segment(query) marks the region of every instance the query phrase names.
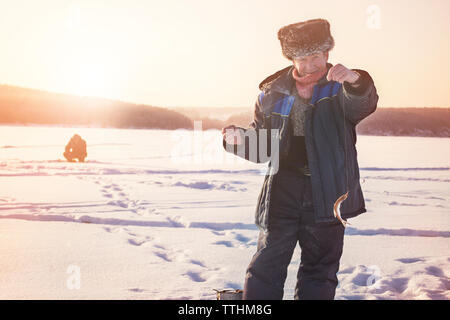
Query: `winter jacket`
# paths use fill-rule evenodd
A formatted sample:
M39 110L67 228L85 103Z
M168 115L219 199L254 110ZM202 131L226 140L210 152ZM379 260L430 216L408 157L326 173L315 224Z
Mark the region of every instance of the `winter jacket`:
M87 155L86 141L80 137L78 136L73 136L68 143L65 148L65 152L67 153L71 153L73 157L81 157L85 158Z
M365 70L353 69L361 75L359 80L360 86L354 89L347 81L342 84L334 81L327 81L325 74L314 87L313 95L305 115L305 138L308 163L311 175L315 219L316 223L328 223L336 221L333 211L333 205L340 196L349 191L347 199L341 203L340 210L342 218L349 219L367 211L359 180L360 178L355 144L357 140L355 127L358 123L376 110L378 99L377 92L372 79ZM223 147L229 152L256 163L268 162L268 168L258 200L255 212L255 223L262 230L268 230L270 199L273 177L278 169L279 159L287 156L290 141L289 114L294 101L291 91L296 81L292 78L293 64L273 74L260 83L259 87L261 91L255 103L254 119L248 128L241 128L247 136L257 136L257 141L245 138L245 143L238 145L229 145L223 139ZM261 142L267 143L269 157L260 157ZM257 157L250 156L252 148L258 149ZM273 141L278 141L279 148L273 148ZM269 130L270 134L264 135L258 132ZM333 65L327 63L328 70Z

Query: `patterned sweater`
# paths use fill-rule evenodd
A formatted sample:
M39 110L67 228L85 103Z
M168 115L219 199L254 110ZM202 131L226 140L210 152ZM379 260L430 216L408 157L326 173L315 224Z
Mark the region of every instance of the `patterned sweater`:
M290 93L295 96L295 99L289 117L291 132L291 141L287 158L280 160L280 168L284 170L293 171L297 171L301 167L307 167L307 158L305 140L304 132L305 112L306 109L311 107L309 104L309 99L304 99L299 96L295 84Z

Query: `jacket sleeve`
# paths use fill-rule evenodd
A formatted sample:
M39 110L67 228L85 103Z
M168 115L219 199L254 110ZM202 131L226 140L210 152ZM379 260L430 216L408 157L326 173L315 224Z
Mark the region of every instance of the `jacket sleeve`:
M356 126L361 121L375 111L377 107L378 95L372 78L366 71L357 69L352 69L360 74L360 77L357 82L360 86L355 87L344 81L343 88L340 92L340 98L342 103L341 107L343 107L347 119Z
M72 138L67 144L65 147L65 151L67 152L71 152L69 151L74 148L74 143Z
M237 129L241 129L244 137L243 143L239 145L228 144L224 139L222 139L223 147L226 151L234 154L246 160L256 163L263 163L269 161L268 157L260 158L260 149L261 143L260 139L267 137L267 142L262 146L266 146L266 153L270 153L270 135L266 130L266 134L261 134L261 129L268 129L265 122L265 117L261 107L263 92L261 92L256 101L254 109L254 116L253 121L249 124L248 128L236 127Z

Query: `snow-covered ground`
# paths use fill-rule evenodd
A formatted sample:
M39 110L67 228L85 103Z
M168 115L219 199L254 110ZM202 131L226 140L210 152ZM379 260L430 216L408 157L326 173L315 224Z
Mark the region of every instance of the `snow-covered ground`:
M198 132L186 131L0 126L0 299L216 299L213 289L242 288L246 268L256 249L258 230L254 224L254 210L265 172L265 165L256 165L225 153L221 145L221 135L217 130ZM357 146L362 185L368 212L352 220L347 228L336 299L450 299L450 138L438 138L358 136ZM88 142L88 158L86 163L70 163L63 161L62 153L65 145L74 133L80 134ZM285 288L285 300L293 298L300 251L298 246L290 266Z

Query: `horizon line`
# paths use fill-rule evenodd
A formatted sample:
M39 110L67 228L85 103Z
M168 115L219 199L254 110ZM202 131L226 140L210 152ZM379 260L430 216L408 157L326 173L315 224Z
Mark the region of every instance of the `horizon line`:
M75 93L64 92L60 91L50 91L46 89L27 87L20 85L11 84L5 83L0 83L0 86L4 86L17 88L27 90L39 91L45 93L65 95L76 97L84 98L101 99L106 100L128 104L141 105L152 107L167 108L167 109L176 108L236 108L234 109L243 108L252 108L252 106L161 106L140 102L130 101L126 101L119 98L104 97L100 96L90 95L83 95ZM414 108L418 109L423 108L433 108L446 109L450 108L450 106L427 106L415 107L411 106L407 107L403 106L395 107L389 106L377 106L377 108L384 108L382 109L393 108L397 109L404 108Z

